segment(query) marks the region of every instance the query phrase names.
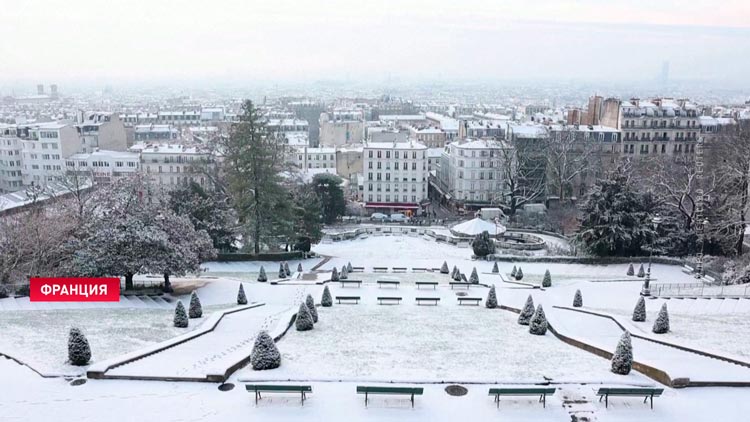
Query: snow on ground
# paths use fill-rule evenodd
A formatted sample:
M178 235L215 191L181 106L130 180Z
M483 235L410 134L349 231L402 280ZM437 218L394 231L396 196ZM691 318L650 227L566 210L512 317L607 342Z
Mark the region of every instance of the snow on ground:
M376 305L376 295L401 296L405 289L389 291L374 288L367 295L366 305L340 305L319 309L320 321L311 332L290 331L278 344L282 357L282 367L269 371L245 370L240 379L278 379L345 380L438 382L443 381L495 383L544 382L544 377L560 382L575 380L590 382L649 382L636 373L624 378L609 372L610 362L562 343L551 335L535 336L528 333L528 327L516 324L516 314L498 309L457 305L449 293L443 295L443 302L438 306L416 306L412 298L397 306ZM432 291L420 291L419 296L437 297ZM485 297L487 289L483 289L481 296L472 292L469 296Z

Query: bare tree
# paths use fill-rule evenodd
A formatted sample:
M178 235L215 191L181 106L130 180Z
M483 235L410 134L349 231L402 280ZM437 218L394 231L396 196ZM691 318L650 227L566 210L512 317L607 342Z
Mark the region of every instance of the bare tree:
M529 145L520 142L513 148L503 148L500 153L503 160L503 177L506 188L503 194L505 196L504 205L509 216L515 215L516 211L526 204L531 203L546 192L546 159L542 151L535 146Z
M585 132L578 131L572 126L563 126L561 130L554 131L547 145L547 167L549 178L548 184L549 188L556 191L560 202L564 202L566 198L566 192L572 191L574 181L583 177L587 171L592 170L596 162L596 153L601 149L597 142Z
M743 254L743 248L745 229L748 222L748 207L750 203L749 191L750 187L750 122L745 121L738 125L735 130L722 137L716 139L712 149L716 152L717 161L714 165L717 172L721 172L721 182L719 200L722 221L717 225L712 223L713 228L722 234L732 238L735 252L738 256Z

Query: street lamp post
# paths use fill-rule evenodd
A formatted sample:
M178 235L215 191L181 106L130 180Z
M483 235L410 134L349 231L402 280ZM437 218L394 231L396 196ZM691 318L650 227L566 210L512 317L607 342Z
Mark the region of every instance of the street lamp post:
M654 248L653 245L650 249L648 267L641 293L642 296L650 296L651 267L653 251ZM656 236L658 236L658 227L662 220L658 213L652 218L651 222L654 224L654 229L656 233Z
M706 235L705 236L706 229L709 223L708 219L704 219L701 223L702 227L701 228L701 247L698 265L698 270L695 278L702 279L704 272L703 265L704 251Z

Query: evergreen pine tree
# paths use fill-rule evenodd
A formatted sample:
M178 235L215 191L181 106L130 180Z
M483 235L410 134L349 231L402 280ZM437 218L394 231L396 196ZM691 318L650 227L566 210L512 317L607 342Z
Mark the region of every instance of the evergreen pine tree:
M176 306L175 311L173 322L175 327L180 328L184 328L188 327L189 320L187 314L183 305L181 301L178 301Z
M323 292L321 302L321 306L326 307L331 307L333 303L332 302L332 297L329 289L327 285L326 285Z
M633 312L632 320L638 322L642 322L646 321L646 306L644 297L640 296L636 305Z
M632 347L631 336L629 332L625 331L619 341L611 361L611 371L616 374L624 375L628 375L632 369L633 359L633 351Z
M266 282L267 280L267 278L265 270L263 266L261 266L259 274L257 280L259 282Z
M311 314L308 307L305 302L302 302L299 307L295 323L296 329L298 331L305 331L312 330L314 322Z
M627 274L629 276L631 276L635 275L634 268L633 264L631 262L628 267Z
M524 306L519 315L518 320L519 325L528 325L535 311L535 308L532 296L529 295Z
M498 304L495 287L494 285L490 288L486 301L485 306L488 308L492 309L497 308Z
M248 302L244 289L243 285L241 282L240 284L237 296L237 304L240 305L246 305Z
M309 294L308 294L305 301L306 305L308 308L312 317L314 323L318 323L318 314L313 297Z
M497 262L498 261L495 261L492 269L492 273L496 274L499 273L499 268Z
M339 275L340 280L344 280L348 279L348 271L346 266L344 265L341 270L340 277Z
M520 266L519 266L518 270L515 275L516 280L521 280L523 277L523 272Z
M580 290L576 290L573 301L573 307L581 307L583 306L583 302L582 295Z
M645 276L645 272L643 264L640 264L640 265L637 276L640 278L646 277Z
M302 273L303 272L303 268L301 263L298 263L297 271L298 273Z
M279 278L282 279L287 278L286 269L285 271L284 264L282 263L280 263L278 275Z
M335 266L332 270L331 275L331 281L336 282L340 280L339 277L339 275L336 267Z
M281 356L271 336L265 331L261 331L255 341L250 360L253 370L265 370L277 368L280 366L281 360Z
M353 268L351 262L348 262L347 265L347 273L351 273L353 270Z
M472 242L472 246L474 254L478 257L484 257L490 254L495 253L495 245L488 232L484 231L475 237L475 238Z
M83 366L89 363L91 356L91 351L87 339L80 329L76 328L71 328L69 333L68 346L68 360L71 365L79 366Z
M652 332L658 334L663 334L669 332L670 328L669 318L666 303L664 303L661 308L653 326Z
M551 274L548 269L545 272L544 278L543 276L542 287L543 287L547 288L552 286Z
M469 282L473 284L477 284L479 283L479 279L476 267L474 267L470 276L469 281Z
M440 272L442 274L447 274L449 273L449 269L446 261L445 260L441 267Z
M539 304L529 323L529 333L536 335L545 335L546 333L548 324L547 323L546 317L541 304Z
M188 314L189 318L198 318L202 317L202 307L199 299L197 294L194 290L191 295L190 304Z
M517 271L517 269L515 265L514 265L512 270L510 274L511 278L515 278Z

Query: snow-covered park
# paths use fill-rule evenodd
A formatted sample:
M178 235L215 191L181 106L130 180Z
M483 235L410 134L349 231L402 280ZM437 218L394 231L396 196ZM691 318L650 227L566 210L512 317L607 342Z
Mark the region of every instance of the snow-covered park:
M205 283L195 291L203 302L204 317L190 320L189 328L175 328L172 323L174 303L179 299L187 305L189 297L165 297L165 304L120 304L64 308L27 303L20 299L0 299L0 353L22 360L28 367L0 358L2 420L230 420L249 419L290 420L438 420L506 418L519 421L548 420L631 421L742 420L750 410L750 403L742 399L749 389L710 387L714 384L750 383L750 367L728 362L721 357L750 363L750 301L743 299L647 299L645 323L630 320L644 279L627 275L628 264L600 265L498 261L499 273L492 273L493 262L471 260L471 250L421 237L383 235L315 245L316 258L288 263L294 270L300 263L304 271L276 284L279 262L206 263ZM633 360L664 372L672 379L685 378L710 385L677 389L635 369L625 376L612 373L609 360L571 342L613 352L623 332L618 323L633 333ZM308 293L319 303L325 284L335 296L359 296L359 303L318 307L319 320L311 331L298 331L288 323ZM276 369L257 371L246 365L235 366L252 352L253 340L262 329L276 336L282 364ZM408 399L390 396L374 399L367 408L354 390L357 385L384 385L421 385L425 391L412 410ZM546 383L556 389L544 409L534 397L503 397L499 411L486 391L493 386L529 386ZM607 409L595 394L600 386L665 387L664 395L654 400L654 410L637 398L611 398ZM257 405L242 385L263 382L312 386L313 392L302 407L298 395L265 395ZM73 325L81 328L92 346L91 367L75 367L66 363L67 330ZM544 310L552 330L541 336L529 334L529 327L517 324L518 313L530 295ZM412 272L412 268L440 268L444 262L469 276L476 267L480 283L468 289L451 288L449 275L429 271ZM659 283L695 282L677 266L653 264L652 276ZM89 379L81 386L71 386L68 381L90 369L141 354L140 358L104 370L105 379ZM171 381L227 372L227 382L237 386L229 392L218 391L216 383ZM365 270L348 274L350 280L362 280L361 286L328 282L332 270L350 264ZM663 303L668 304L671 331L656 335L650 330ZM483 306L491 285L495 286L500 307L491 310ZM464 385L469 393L455 398L445 393L446 383ZM237 289L241 283L252 308L236 309ZM459 297L480 297L479 306L460 306ZM416 297L440 298L436 306L418 306ZM398 305L380 305L377 299L383 296L402 298ZM575 291L581 290L583 307L571 308ZM540 288L546 270L551 273L552 287ZM524 272L521 281L509 277L514 265ZM256 282L262 264L270 282ZM377 285L378 280L399 281L398 287ZM418 286L416 282L438 282L437 286ZM207 332L184 341L174 341L203 331ZM375 272L374 267L389 267L388 273ZM407 267L407 272L394 272L392 267ZM53 377L45 379L29 368Z

